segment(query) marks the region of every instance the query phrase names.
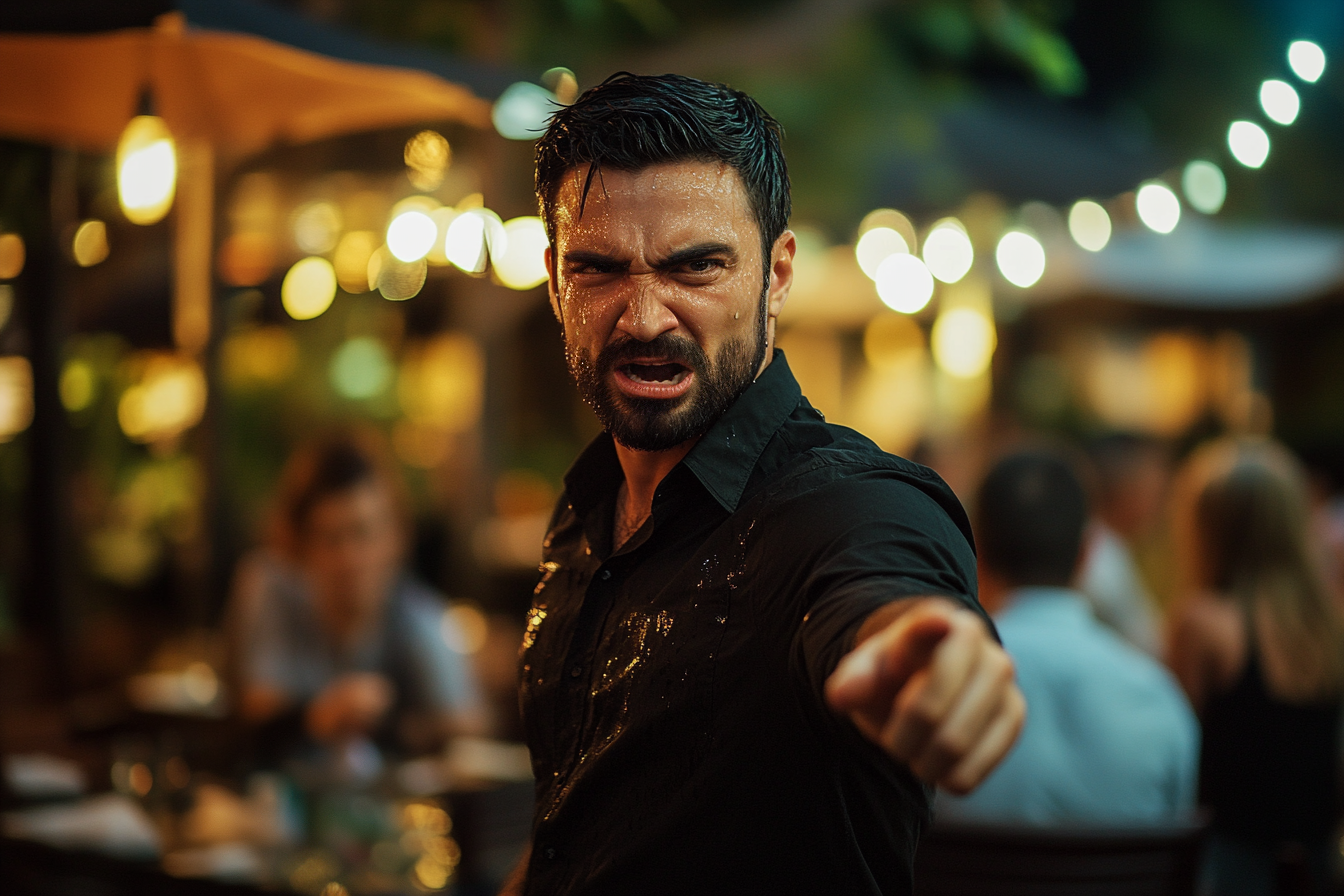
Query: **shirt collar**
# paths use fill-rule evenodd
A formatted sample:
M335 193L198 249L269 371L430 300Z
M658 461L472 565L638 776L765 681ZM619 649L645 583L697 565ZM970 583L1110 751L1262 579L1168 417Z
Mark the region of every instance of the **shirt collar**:
M794 411L803 396L781 350L775 350L772 362L705 434L682 461L714 498L730 513L736 509L757 461L774 434ZM565 486L574 510L582 516L613 494L619 486L622 475L613 440L609 433L603 431L582 453L565 476Z

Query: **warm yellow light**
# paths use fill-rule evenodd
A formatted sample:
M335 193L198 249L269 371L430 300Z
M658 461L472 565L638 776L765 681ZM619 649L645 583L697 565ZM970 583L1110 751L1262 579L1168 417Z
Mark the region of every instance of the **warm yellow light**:
M445 241L449 227L459 213L457 209L451 207L443 206L427 212L436 225L436 234L433 246L426 257L428 264L436 266L443 266L450 263L445 253Z
M488 636L488 622L484 614L476 607L464 604L457 604L445 611L442 618L441 633L446 645L456 653L467 655L478 653L485 644Z
M505 248L501 255L492 255L494 270L501 283L510 288L518 290L531 289L545 282L547 278L544 255L548 242L544 225L540 218L533 216L526 216L512 219L504 223L503 228L507 238Z
M1215 214L1222 208L1226 194L1226 181L1221 169L1214 163L1202 160L1196 160L1187 164L1182 175L1182 189L1189 204L1198 211L1204 214Z
M156 353L146 360L142 375L136 383L125 390L118 403L118 421L124 434L133 441L147 443L174 437L198 423L204 413L207 389L204 375L199 365L192 359Z
M26 251L24 241L18 233L5 233L0 235L0 280L6 280L15 278L22 272L26 258Z
M447 140L438 131L426 130L418 133L407 141L404 150L404 161L408 168L407 175L416 188L422 190L433 190L442 184L445 172L451 161L451 148Z
M286 275L281 288L282 304L289 315L296 320L307 320L317 317L327 310L334 299L337 287L337 276L332 263L319 256L310 256L295 263Z
M1326 64L1326 55L1320 46L1311 41L1299 40L1291 43L1287 52L1289 64L1295 74L1301 79L1309 83L1314 83L1320 78L1324 71Z
M885 227L895 231L901 236L907 247L907 251L915 253L917 246L917 236L914 226L908 217L899 211L888 208L879 208L868 213L861 222L858 229L860 237L870 230L880 227Z
M921 355L925 349L924 335L918 324L908 316L884 312L874 317L865 328L863 340L864 355L870 366L877 369L891 369L901 367L913 355Z
M359 230L346 233L338 243L334 256L334 268L340 288L354 295L365 292L374 287L369 283L368 272L371 257L378 248L378 237L373 231Z
M324 254L331 251L337 244L343 222L340 210L334 203L327 201L308 202L295 211L293 222L293 230L296 245L305 253L315 255Z
M484 378L484 362L479 344L465 334L446 332L421 343L413 343L407 347L398 378L398 397L402 409L413 422L452 433L470 430L480 418Z
M297 366L299 351L297 342L288 327L276 325L257 327L248 327L231 335L223 342L220 352L220 365L224 380L230 387L241 389L274 386L286 380Z
M447 259L462 270L472 273L479 273L485 270L486 262L486 225L485 218L478 214L475 208L457 216L450 224L445 235L444 252Z
M72 413L83 411L92 403L96 393L96 379L94 371L88 362L80 359L72 359L65 364L62 370L58 386L61 401L66 410Z
M997 266L1005 279L1010 283L1021 288L1026 288L1035 284L1043 275L1046 263L1045 253L1042 244L1032 235L1019 230L1014 230L1007 233L998 241L995 254Z
M275 265L275 242L270 233L245 231L232 234L221 245L218 256L218 267L221 278L229 285L243 287L258 286L269 278Z
M5 283L0 285L0 330L2 330L8 322L13 309L14 299L14 287L10 284Z
M1241 120L1233 122L1229 128L1227 138L1229 149L1238 162L1247 167L1255 169L1260 168L1266 160L1270 150L1270 140L1263 128L1253 122Z
M939 280L946 283L955 283L965 276L974 262L973 246L961 222L954 218L948 218L936 224L925 238L922 253L923 259L930 273Z
M82 267L90 267L104 261L109 256L109 248L105 223L96 219L83 221L76 230L71 247L72 255L77 264Z
M1171 189L1162 181L1150 181L1141 186L1136 195L1136 210L1141 221L1149 228L1157 233L1166 234L1174 230L1179 221L1181 209L1179 200Z
M31 365L26 357L16 355L0 357L0 442L7 442L30 425L33 415L33 386Z
M1111 219L1103 206L1091 200L1080 200L1073 205L1068 216L1068 227L1073 240L1082 248L1091 252L1099 252L1108 244L1112 231Z
M370 256L367 271L369 288L375 289L386 299L393 301L401 301L409 299L418 294L426 282L428 264L424 258L411 262L404 262L396 259L384 245Z
M931 333L932 354L939 368L955 377L966 379L978 376L988 368L996 345L996 333L993 321L983 310L967 307L959 307L943 311L935 321Z
M421 211L407 211L396 216L389 225L386 236L387 246L393 256L402 262L413 262L424 258L433 247L438 230L435 221L427 214Z
M864 274L875 280L878 266L890 255L910 252L908 244L902 235L893 228L880 226L865 231L859 238L855 247L856 260Z
M176 151L172 137L164 121L156 116L142 115L131 119L121 137L116 152L116 167L119 199L123 212L131 222L144 225L156 223L166 215L173 202L177 169Z
M879 298L892 310L908 314L916 313L925 307L933 296L935 281L922 260L911 254L896 254L890 256L879 265L875 281Z
M1289 125L1294 122L1300 111L1300 99L1295 89L1283 80L1269 79L1262 83L1259 94L1261 105L1267 117L1281 125Z

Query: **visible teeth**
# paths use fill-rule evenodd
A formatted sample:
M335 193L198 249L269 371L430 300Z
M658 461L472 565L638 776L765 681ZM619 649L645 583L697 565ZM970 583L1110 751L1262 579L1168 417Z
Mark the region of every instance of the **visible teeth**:
M628 377L635 382L654 384L676 384L683 380L687 373L686 368L674 364L646 365L631 364L624 368Z

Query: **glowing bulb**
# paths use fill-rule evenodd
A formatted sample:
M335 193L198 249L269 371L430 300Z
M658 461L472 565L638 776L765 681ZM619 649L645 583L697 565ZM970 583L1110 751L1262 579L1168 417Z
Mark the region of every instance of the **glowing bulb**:
M1189 163L1184 170L1182 180L1182 189L1189 204L1198 211L1204 214L1215 214L1222 208L1226 194L1226 181L1220 168L1212 162L1196 160Z
M163 120L156 116L140 115L129 122L119 141L116 156L117 185L121 207L128 220L137 224L152 224L165 217L173 202L177 169L176 153L172 137Z
M77 264L82 267L90 267L104 261L109 255L109 248L105 223L99 220L93 219L82 222L76 231L72 243L72 254Z
M1022 231L1009 231L998 242L995 253L997 265L1004 278L1014 285L1024 288L1034 285L1044 273L1046 260L1043 246L1034 236Z
M910 250L903 236L894 229L882 225L868 230L861 235L855 246L855 255L861 270L871 279L875 280L877 268L888 257L894 254L908 253Z
M944 310L934 322L931 332L931 346L935 362L944 371L958 378L972 378L981 374L988 368L996 346L997 338L993 321L984 311L966 307Z
M289 315L296 320L307 320L317 317L327 310L334 299L337 286L336 271L330 262L319 256L311 256L298 261L287 273L281 285L282 304Z
M1250 121L1239 120L1232 123L1229 128L1227 138L1229 148L1238 162L1249 168L1259 168L1265 163L1270 150L1270 139L1262 127Z
M388 228L386 236L388 249L394 257L403 262L413 262L424 258L434 246L438 230L436 223L429 215L419 211L406 211L394 218Z
M892 310L908 314L916 313L925 307L932 297L935 286L934 279L923 261L916 256L906 253L899 253L889 256L879 265L874 279L879 297Z
M1091 252L1099 252L1108 244L1112 231L1112 225L1108 213L1100 204L1090 200L1080 200L1073 205L1068 216L1068 227L1073 240L1082 248Z
M1323 73L1326 65L1326 57L1321 47L1313 42L1305 40L1291 42L1286 56L1293 71L1301 80L1311 83L1317 82Z
M1180 203L1174 192L1164 183L1157 181L1150 181L1141 186L1136 195L1136 208L1140 220L1153 231L1163 234L1169 233L1177 226L1180 216Z
M1300 99L1295 89L1285 81L1273 79L1262 82L1259 95L1261 105L1267 117L1281 125L1289 125L1294 122L1300 111Z
M972 244L963 227L956 219L947 219L935 226L925 238L922 253L923 259L930 273L936 278L946 283L955 283L965 276L973 264L974 254Z
M507 245L503 254L492 258L495 273L505 286L518 290L531 289L546 281L547 277L544 256L548 241L543 222L537 216L515 218L503 224L507 237Z

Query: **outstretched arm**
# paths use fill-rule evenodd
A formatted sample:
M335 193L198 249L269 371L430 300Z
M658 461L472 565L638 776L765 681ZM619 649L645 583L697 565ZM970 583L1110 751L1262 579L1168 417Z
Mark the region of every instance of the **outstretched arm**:
M960 796L973 790L1005 756L1017 737L1025 717L1025 701L1015 682L1012 662L978 615L951 599L928 597L896 601L872 613L860 628L853 651L843 657L826 683L826 697L832 708L851 719L859 731L923 779Z

